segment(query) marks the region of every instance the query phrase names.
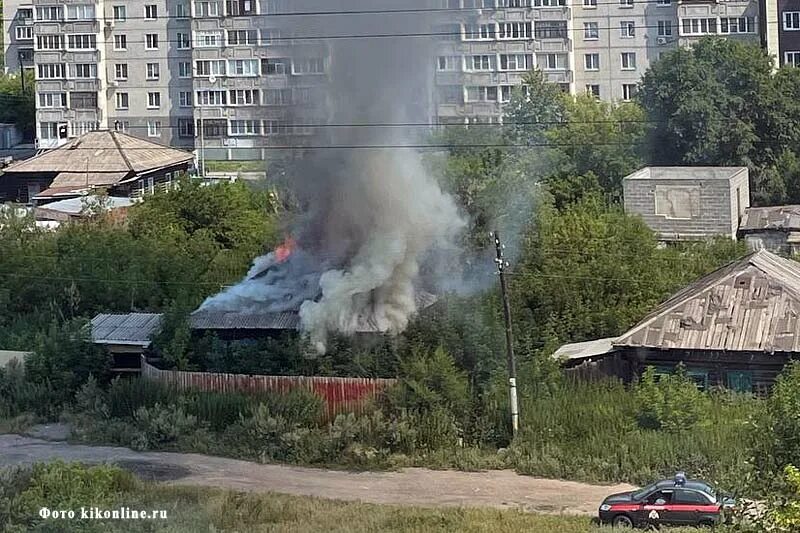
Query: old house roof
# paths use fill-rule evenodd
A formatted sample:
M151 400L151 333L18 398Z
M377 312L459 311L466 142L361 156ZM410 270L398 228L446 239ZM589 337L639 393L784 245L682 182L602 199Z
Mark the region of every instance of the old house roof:
M729 351L799 352L800 346L800 263L761 250L723 267L681 290L614 342L614 346L645 347L676 349Z
M784 205L786 206L754 207L746 209L743 215L739 228L740 232L748 232L768 230L793 231L800 231L800 205Z
M665 180L688 179L712 179L729 180L741 173L748 171L747 167L725 167L703 166L684 166L662 167L655 166L651 167L645 167L634 172L624 178L624 180Z
M581 360L608 354L615 349L613 344L616 339L615 337L604 338L581 342L567 344L563 345L554 352L552 357L561 360Z
M63 218L65 220L71 217L81 216L88 209L99 208L105 210L111 210L129 207L137 203L137 199L122 197L108 197L100 198L96 196L87 196L83 197L60 200L35 208L34 212L37 217L41 217L54 216Z
M152 338L161 326L162 314L142 313L130 313L128 314L100 314L94 317L91 322L91 329L92 339L95 344L129 345L145 347L149 346Z
M57 148L12 165L6 169L6 173L25 174L57 174L47 190L37 196L41 198L57 196L59 194L79 193L91 187L114 185L131 179L137 176L168 167L189 163L194 158L191 153L127 135L119 132L103 130L90 132L76 138Z

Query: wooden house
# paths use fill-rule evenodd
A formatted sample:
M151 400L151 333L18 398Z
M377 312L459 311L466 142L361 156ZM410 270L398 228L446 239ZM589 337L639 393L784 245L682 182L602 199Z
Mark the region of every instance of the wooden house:
M594 374L615 375L629 382L647 367L652 365L658 372L671 372L680 362L701 388L726 387L740 391L765 393L788 361L800 357L800 263L761 250L750 254L715 271L678 292L632 328L617 338L605 339L603 343L584 343L564 346L556 352L570 372L581 375Z
M0 177L0 202L32 203L38 205L59 200L79 197L95 192L106 192L109 196L126 197L136 197L169 183L191 167L193 160L192 153L162 145L118 132L105 130L90 132L71 140L58 148L44 152L34 157L9 166Z

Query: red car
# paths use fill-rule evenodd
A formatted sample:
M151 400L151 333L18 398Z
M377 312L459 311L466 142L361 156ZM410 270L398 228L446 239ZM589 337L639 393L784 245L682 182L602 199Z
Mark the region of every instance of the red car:
M678 473L673 480L662 480L636 491L627 492L610 495L602 503L599 509L599 521L617 527L639 527L664 525L675 526L691 525L696 526L712 526L721 522L723 510L734 506L734 500L722 496L709 484L700 480L687 480L683 473Z

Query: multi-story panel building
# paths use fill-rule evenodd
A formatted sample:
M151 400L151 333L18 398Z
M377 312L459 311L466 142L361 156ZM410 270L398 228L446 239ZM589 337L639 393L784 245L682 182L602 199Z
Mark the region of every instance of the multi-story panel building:
M323 41L282 34L284 15L292 9L292 3L273 0L92 0L36 0L36 4L5 3L6 66L17 70L20 57L29 57L37 78L37 135L41 148L57 146L66 138L95 128L113 128L170 145L197 148L201 159L261 159L273 145L303 145L317 123L325 121L324 96L319 87L327 82L330 57ZM547 79L573 94L586 91L610 102L632 99L642 75L663 53L711 34L756 41L760 35L783 63L800 63L800 0L682 0L441 0L444 11L431 32L438 40L436 56L431 58L434 73L432 123L500 122L503 105L528 71L538 67ZM778 6L771 11L759 2Z
M762 0L763 44L774 57L776 66L782 66L786 65L800 67L800 0Z

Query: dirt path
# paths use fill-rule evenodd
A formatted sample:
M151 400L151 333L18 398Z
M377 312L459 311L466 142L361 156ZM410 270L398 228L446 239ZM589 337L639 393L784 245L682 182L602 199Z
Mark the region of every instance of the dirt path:
M232 459L194 454L158 452L138 452L119 447L78 445L7 434L0 436L0 467L58 459L91 463L111 462L132 470L143 478L185 485L197 485L251 491L265 491L385 504L435 506L479 506L504 508L517 507L532 511L577 514L594 514L602 498L610 493L632 489L627 485L602 486L521 476L509 471L470 472L442 471L414 468L393 472L347 472L277 465L265 465Z

